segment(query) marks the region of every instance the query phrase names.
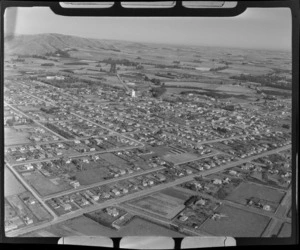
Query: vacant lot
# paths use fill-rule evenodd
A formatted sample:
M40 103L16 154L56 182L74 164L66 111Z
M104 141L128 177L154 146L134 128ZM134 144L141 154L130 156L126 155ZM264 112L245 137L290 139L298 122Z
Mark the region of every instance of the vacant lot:
M279 232L278 237L291 237L292 230L291 225L290 223L283 223Z
M106 227L84 216L81 216L74 219L48 227L44 229L42 235L40 234L40 230L21 236L24 237L36 237L40 236L49 237L57 236L61 237L66 236L78 236L82 235L95 236L120 237L125 236L160 236L179 237L183 237L183 235L171 230L146 220L142 219L138 217L134 217L126 226L117 231L117 230Z
M20 183L10 170L6 167L5 166L4 175L4 182L5 186L4 189L4 193L5 197L22 193L26 191L25 187Z
M259 185L252 183L242 182L226 199L242 204L246 205L248 199L252 197L256 197L260 199L269 201L270 202L275 203L278 205L285 194L285 192L275 189L260 185Z
M184 202L188 199L189 199L191 195L185 192L183 192L177 189L173 188L169 188L165 189L159 192L161 193L169 196L174 197L183 201Z
M12 127L8 128L4 128L4 134L5 142L5 146L14 145L19 144L30 143L30 140L27 138L30 136L29 133L23 132L18 132Z
M17 195L13 195L15 196L11 196L7 197L7 200L11 205L20 217L27 216L33 220L33 223L37 223L38 221L34 214L33 214L23 202Z
M201 229L210 234L218 236L248 237L260 237L264 231L270 220L268 217L260 215L245 211L240 209L225 205L222 205L216 210L227 217L218 220L208 219L201 227Z
M69 184L65 183L63 183L56 185L53 183L47 178L43 176L40 172L36 171L35 172L31 172L31 174L27 175L24 176L24 179L38 192L41 196L45 196L56 193L71 189L72 188Z
M40 203L36 201L36 203L31 205L32 204L27 204L27 206L37 218L40 221L50 220L52 217ZM23 193L20 195L18 196L22 199L26 197L30 197L30 199L33 199L33 197L31 193L27 191L28 192Z
M111 227L111 224L120 217L127 213L126 212L125 210L118 209L119 213L119 215L115 217L114 217L110 215L106 212L103 210L99 210L85 215L86 217L91 219L105 226L110 227Z
M76 173L76 178L80 183L82 185L89 185L98 182L103 181L105 177L107 177L109 172L108 171L105 167L98 167L100 168L96 168L83 171L79 172Z
M127 162L119 157L118 157L111 153L105 153L100 155L101 158L104 159L112 164L117 166L123 168L127 165Z
M192 161L196 160L199 156L189 153L183 153L179 154L166 154L163 158L167 161L171 162L175 164L180 164L185 162Z
M134 207L140 208L148 212L164 217L168 219L172 219L175 216L182 210L183 210L185 206L183 204L184 202L185 201L171 196L160 193L157 193L152 195L130 202L130 205Z
M18 106L17 108L26 113L27 112L33 111L34 112L38 111L41 109L39 107L31 106L25 106L21 105L23 106Z

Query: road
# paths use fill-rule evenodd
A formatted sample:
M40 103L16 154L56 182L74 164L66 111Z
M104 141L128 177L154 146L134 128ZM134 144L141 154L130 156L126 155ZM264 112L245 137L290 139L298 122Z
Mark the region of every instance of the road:
M276 216L272 220L267 227L263 234L263 237L269 237L274 234L277 235L279 229L281 224L284 222L292 223L291 222L291 218L286 217L286 216L291 205L291 197L292 199L291 192L291 188L290 188L283 199L282 200L275 213Z
M203 159L204 158L212 157L218 155L222 154L218 152L214 152L212 153L211 153L200 156L199 157L188 160L178 163L174 163L174 165L181 165L187 163L192 162Z
M144 144L127 136L114 131L99 124L81 116L73 112L69 112L73 115L93 124L97 126L105 129L115 134L128 139L132 141L134 141L140 145L142 146L140 147L144 146ZM46 101L38 97L27 92L24 92L27 94L41 101L50 103L51 105L56 106L57 106L57 103L53 101ZM35 122L49 131L55 134L61 138L63 139L67 139L63 137L50 130L46 127L42 125L38 122L35 119L34 122ZM32 119L24 113L15 108L11 107L11 105L7 104L10 107L14 109L30 119ZM72 97L70 94L62 93L60 93L71 97ZM52 87L61 91L61 89L51 86ZM20 84L26 86L28 85ZM79 101L73 100L77 102ZM41 84L40 82L37 83ZM49 87L49 85L46 86Z
M204 176L216 173L224 170L253 160L261 157L276 153L279 151L285 150L290 148L290 145L288 145L283 147L279 148L254 156L227 164L226 165L207 170L200 173L187 176L181 178L171 182L158 185L145 190L130 194L124 196L116 199L112 199L102 203L98 205L91 206L81 210L72 212L68 214L59 217L50 222L47 222L41 225L23 228L7 233L8 237L16 236L30 232L36 230L47 227L51 225L71 219L79 216L85 213L89 213L103 208L134 199L154 193L173 186L179 185L185 182L191 181L195 177L200 175Z
M132 214L137 214L141 217L143 217L151 221L156 221L160 224L172 225L173 223L169 220L164 220L157 217L152 216L145 213L141 212L134 208L126 204L121 204L116 206L119 207L122 209L124 209ZM184 228L184 232L185 231L194 236L204 236L202 237L209 236L214 236L207 233L202 233L188 229L189 228ZM180 233L182 232L177 232Z
M12 167L7 163L6 164L6 165L12 172L19 181L23 184L26 189L30 191L34 197L38 200L49 213L53 216L54 220L58 217L57 216L53 211L53 210L49 208L41 198L36 192L31 185L28 184L24 179L20 177L18 172Z
M42 197L43 200L48 200L54 198L59 197L70 194L76 192L82 191L96 187L104 185L107 185L112 183L117 182L135 177L142 175L149 174L157 171L162 170L166 167L156 167L158 168L154 168L143 171L139 171L139 172L128 175L125 175L125 176L112 179L99 182L90 185L82 186L82 187L58 193L59 194L54 194Z
M4 102L5 104L6 105L18 113L22 114L24 116L29 119L34 121L37 124L52 134L54 134L58 137L63 140L66 140L66 138L65 138L51 130L42 124L35 120L34 120L30 117L21 111L11 105L6 103L7 102Z
M81 153L73 153L68 155L68 157L72 158L81 157L90 156L98 154L110 153L115 152L128 150L140 148L137 146L133 146L131 147L116 148L109 150L101 151L97 151ZM10 164L13 166L18 166L26 164L42 162L47 161L56 160L61 158L63 156L56 156L58 157L54 157L42 159L38 159L26 161L18 162L19 163Z

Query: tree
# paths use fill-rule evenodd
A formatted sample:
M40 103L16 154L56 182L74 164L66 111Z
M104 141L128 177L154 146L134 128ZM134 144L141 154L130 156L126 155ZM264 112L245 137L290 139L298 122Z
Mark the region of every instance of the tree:
M6 123L8 126L13 126L14 122L13 119L8 119L7 118Z

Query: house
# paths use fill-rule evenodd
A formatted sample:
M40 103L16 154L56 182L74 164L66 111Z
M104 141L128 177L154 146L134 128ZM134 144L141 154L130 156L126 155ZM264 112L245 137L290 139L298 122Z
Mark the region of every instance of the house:
M179 220L184 222L184 221L188 220L188 216L187 216L182 213L181 213L178 218Z
M110 191L112 192L117 196L119 196L121 194L119 190L115 188L114 188Z
M77 181L71 181L69 184L73 186L75 189L79 187L80 185L81 184Z
M195 204L198 205L204 206L206 204L206 200L205 200L201 198L200 200L199 198L198 202L197 200Z
M33 220L27 216L25 216L23 217L23 221L24 221L26 225L32 224L33 222Z
M271 211L271 209L270 205L267 205L267 204L263 206L263 210L267 211Z
M103 192L102 195L102 197L108 199L106 198L110 198L111 194L110 196L110 193L106 192Z
M73 209L71 208L73 207L69 204L67 203L61 203L61 205L64 209L66 211Z
M33 170L34 168L31 164L27 164L23 166L26 168L24 169L29 170Z
M114 207L109 207L104 210L111 216L116 217L120 214L119 213L118 210Z
M213 184L217 185L221 185L222 184L222 180L218 179L214 179L213 182Z
M161 182L166 180L166 177L162 174L158 173L156 176L156 177L160 182L161 180Z

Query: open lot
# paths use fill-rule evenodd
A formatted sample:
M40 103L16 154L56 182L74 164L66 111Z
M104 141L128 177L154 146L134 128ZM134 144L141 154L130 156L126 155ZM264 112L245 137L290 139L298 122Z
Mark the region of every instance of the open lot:
M96 168L83 171L79 172L76 173L76 178L80 183L82 185L89 185L104 180L104 178L108 176L108 172L109 173L107 169L103 167L98 167L100 168Z
M40 172L36 171L35 171L28 174L22 176L41 196L46 196L51 194L58 193L63 191L68 190L72 188L68 183L60 183L57 185L56 185L47 178L43 176Z
M259 185L252 183L243 182L225 199L239 203L244 205L247 204L247 199L254 197L273 203L274 203L278 206L281 200L284 196L285 192L275 189L260 185Z
M177 198L183 201L184 202L188 199L189 199L191 195L185 192L183 192L177 189L173 188L169 188L165 189L161 191L160 192L160 193L173 197Z
M118 208L117 211L119 212L118 216L115 216L115 217L108 214L105 210L105 209L98 210L92 213L86 214L85 216L101 224L102 225L109 227L111 227L111 224L116 220L125 214L126 214L126 211Z
M36 200L35 204L27 204L27 206L37 218L40 221L50 220L52 217L41 204L37 201ZM34 199L31 193L27 191L19 195L20 198L23 199L27 197L29 197L31 200Z
M283 223L278 234L278 237L291 237L292 230L291 225L290 223Z
M111 153L105 153L100 155L101 158L104 159L114 165L120 166L121 167L127 164L127 162L119 157L118 157Z
M13 195L6 198L11 205L19 216L19 217L23 218L28 217L31 219L32 219L33 223L37 223L38 221L37 217L29 209L24 203L17 195Z
M213 235L220 236L224 236L224 235L228 236L239 237L260 237L264 231L270 220L269 218L265 216L259 215L226 205L222 205L216 210L220 213L225 215L227 217L217 220L209 219L202 225L200 229L204 230L204 231Z
M175 197L160 193L156 193L149 196L144 197L140 199L132 201L129 204L134 207L140 208L146 211L160 216L169 219L171 219L184 209L185 206L183 205L184 201Z
M185 162L190 161L196 160L199 156L189 153L172 154L171 153L163 156L163 159L167 161L171 162L175 164L180 164Z
M25 132L18 132L12 127L6 128L8 127L4 128L4 132L5 144L6 146L20 144L30 143L30 140L27 138L31 135L29 133Z
M20 183L10 170L6 167L5 166L4 175L4 193L5 197L22 193L26 191L25 187Z
M184 235L138 217L135 217L119 230L112 229L104 226L84 216L81 216L74 219L48 227L42 231L42 236L40 231L36 231L22 236L20 237L39 237L37 236L53 237L53 235L60 237L67 236L81 236L79 235L98 236L118 237L127 236L160 236L179 237L183 237Z

